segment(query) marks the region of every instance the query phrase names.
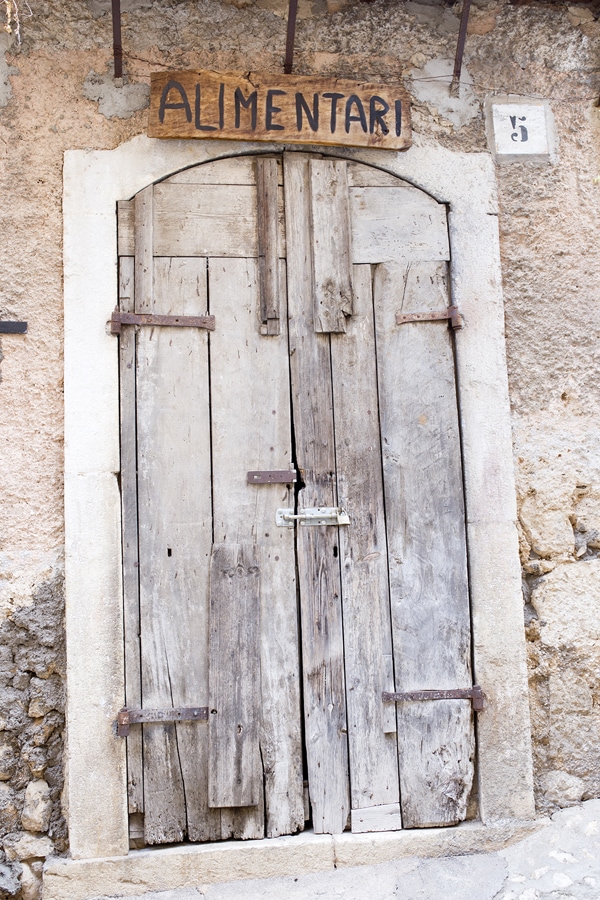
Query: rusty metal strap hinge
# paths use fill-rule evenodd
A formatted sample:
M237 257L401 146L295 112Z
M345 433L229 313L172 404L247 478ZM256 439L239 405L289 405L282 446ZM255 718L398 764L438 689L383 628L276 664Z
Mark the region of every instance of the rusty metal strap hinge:
M114 335L121 335L122 325L138 325L188 327L202 328L211 331L215 331L215 317L211 315L199 316L182 316L128 313L115 309L112 314L110 322L110 333Z
M443 320L448 319L450 326L454 329L461 329L464 324L462 315L457 306L451 305L446 310L442 311L403 314L398 312L396 315L396 324L399 325L411 322L422 322Z
M190 708L147 709L133 708L122 708L117 715L117 734L121 737L128 737L130 725L144 723L165 723L199 721L208 721L208 707L194 707Z
M475 685L471 688L467 689L435 690L428 690L399 693L382 692L382 702L422 701L452 699L471 699L473 711L481 711L485 709L485 695L479 685Z

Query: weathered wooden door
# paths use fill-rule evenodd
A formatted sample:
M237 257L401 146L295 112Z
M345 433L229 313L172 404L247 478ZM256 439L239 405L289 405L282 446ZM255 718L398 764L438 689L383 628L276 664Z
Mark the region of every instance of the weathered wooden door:
M474 735L470 702L463 699L384 701L383 693L470 688L470 631L461 464L452 339L447 320L402 321L410 313L444 312L449 305L446 207L406 183L363 164L293 152L280 157L243 157L197 166L146 189L119 208L120 310L143 318L121 328L122 469L127 708L158 711L165 719L131 727L127 741L131 831L148 843L264 837L298 832L309 818L316 832L369 831L452 824L464 819L473 776Z

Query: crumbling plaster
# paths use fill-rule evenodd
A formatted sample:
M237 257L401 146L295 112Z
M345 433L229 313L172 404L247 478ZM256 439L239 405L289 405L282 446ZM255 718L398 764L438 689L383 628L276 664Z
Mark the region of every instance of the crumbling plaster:
M437 3L343 0L300 0L295 71L413 81L415 139L470 153L486 149L482 101L491 94L525 94L550 100L559 140L558 158L552 163L521 162L497 167L507 349L522 541L536 777L540 810L600 794L600 639L592 626L598 593L596 532L600 530L599 286L598 227L600 113L594 103L600 92L598 51L600 27L589 10L561 5L512 5L502 0L475 0L464 57L470 91L455 121L418 77L454 57L459 11ZM2 705L30 709L34 681L53 683L62 676L59 605L42 600L49 584L57 597L63 556L62 247L62 163L65 149L111 149L146 129L142 104L150 72L162 66L281 70L287 0L122 0L126 80L122 87L110 84L111 38L108 0L72 0L68 5L39 0L22 24L22 46L0 35L0 182L1 192L0 316L29 321L29 334L1 338L0 431L2 446L0 524L0 619L10 653L27 619L41 616L55 635L48 646L34 629L26 641L55 661L38 671L28 662L10 662L20 686L0 688ZM40 724L26 712L15 733L4 728L19 775L2 794L9 834L19 834L28 783L46 782L53 805L48 836L63 850L58 793L60 748L55 743L44 767L27 757L28 730ZM29 896L37 891L37 872L24 857ZM102 82L94 97L90 73ZM51 734L60 735L60 717Z

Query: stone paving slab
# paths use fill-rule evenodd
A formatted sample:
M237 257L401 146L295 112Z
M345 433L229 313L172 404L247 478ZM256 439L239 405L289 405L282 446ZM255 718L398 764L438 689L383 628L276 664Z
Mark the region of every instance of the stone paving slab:
M549 826L497 854L507 862L509 874L503 891L496 900L536 900L540 898L590 900L600 900L600 800L590 800L579 806L563 810L553 815Z
M557 812L540 831L499 852L429 859L407 858L372 866L348 867L303 876L240 881L138 895L128 900L265 900L600 900L600 800L590 800L579 806Z

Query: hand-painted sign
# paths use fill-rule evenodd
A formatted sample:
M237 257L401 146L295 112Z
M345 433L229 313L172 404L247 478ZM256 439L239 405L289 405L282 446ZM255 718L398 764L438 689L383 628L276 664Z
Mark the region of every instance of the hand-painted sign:
M408 149L411 141L409 96L403 87L306 76L276 76L251 73L221 73L210 71L154 72L151 77L151 101L148 135L157 138L200 138L369 147L398 150Z

